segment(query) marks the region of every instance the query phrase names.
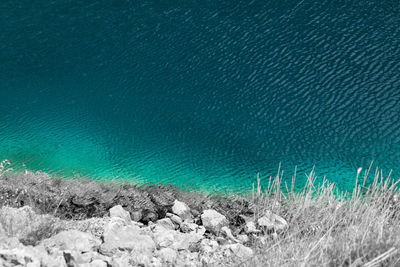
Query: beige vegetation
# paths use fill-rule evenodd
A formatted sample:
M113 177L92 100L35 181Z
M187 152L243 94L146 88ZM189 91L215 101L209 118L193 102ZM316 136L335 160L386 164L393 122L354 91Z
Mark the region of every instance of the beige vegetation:
M250 196L217 196L179 190L171 186L155 186L139 187L132 185L107 184L95 182L54 179L42 173L13 174L2 169L0 176L0 266L368 266L400 266L400 205L397 200L397 183L377 170L371 174L371 167L364 171L358 170L353 192L340 192L334 185L325 180L319 185L315 184L316 177L313 171L307 176L307 183L302 191L294 192L295 176L291 185L282 184L282 172L278 173L264 190L258 183ZM369 175L373 181L367 185Z

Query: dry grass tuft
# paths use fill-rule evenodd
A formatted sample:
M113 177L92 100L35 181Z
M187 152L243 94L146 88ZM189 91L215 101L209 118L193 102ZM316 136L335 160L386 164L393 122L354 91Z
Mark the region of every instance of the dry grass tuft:
M244 264L251 266L391 266L400 266L400 205L397 199L397 182L390 178L390 174L386 177L379 171L375 170L373 182L366 186L372 165L364 173L364 177L359 177L362 169L358 169L355 185L352 192L341 192L334 186L336 185L325 180L319 185L315 185L315 174L313 169L307 177L307 182L303 190L299 192L294 192L295 174L290 188L286 185L282 186L282 172L279 171L275 178L271 178L268 187L263 191L260 185L254 186L253 193L251 197L257 211L256 216L261 216L265 210L270 210L280 215L286 219L290 226L288 230L274 239L270 238L265 242L255 244L257 252L252 262ZM359 183L359 178L363 178L362 183Z

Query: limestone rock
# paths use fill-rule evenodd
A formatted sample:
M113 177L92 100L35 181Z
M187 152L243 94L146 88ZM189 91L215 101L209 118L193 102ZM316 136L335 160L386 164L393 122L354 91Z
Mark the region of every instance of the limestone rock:
M221 233L228 239L234 242L239 242L233 235L229 227L225 226L221 228Z
M253 250L252 249L241 244L231 244L225 246L225 249L229 249L232 253L234 255L239 258L243 259L247 259L251 258L254 254Z
M108 256L112 256L112 255L120 250L125 250L132 251L132 253L150 255L155 248L155 244L151 237L146 235L141 234L140 228L135 225L125 225L123 221L117 220L113 220L106 226L103 237L104 242L100 248L101 253Z
M205 234L206 230L204 226L198 226L195 232L196 232L197 235L203 236Z
M177 258L177 253L174 249L170 248L162 248L162 249L156 252L156 256L165 264L174 264Z
M244 228L246 234L260 233L261 231L257 229L256 225L254 221L250 221L246 222L246 224Z
M2 225L3 233L9 236L15 237L19 239L23 239L27 237L29 233L33 232L39 229L48 228L47 232L51 233L55 224L59 220L49 215L39 215L34 212L32 208L28 206L21 207L23 208L2 207L0 210L0 219L1 217L0 225ZM2 231L0 228L0 232Z
M187 250L194 244L200 241L204 237L196 233L191 233L187 234L183 233L173 230L167 230L161 227L156 227L153 234L154 242L156 243L157 247L161 249L169 247L179 251L182 250Z
M217 241L208 239L203 239L200 243L200 251L204 254L209 254L214 252L218 249L219 245Z
M176 241L177 232L173 230L166 230L165 228L161 227L159 228L157 228L154 234L154 241L157 247L161 249L162 248L164 248L171 247Z
M175 230L175 226L173 222L172 222L170 218L163 218L165 219L161 219L156 222L156 224L162 227L163 227L168 230Z
M260 218L259 218L257 222L259 226L265 229L269 230L282 231L288 228L288 224L285 219L284 219L278 215L271 213L273 212L268 211Z
M195 267L202 266L199 261L199 254L196 252L191 252L183 251L179 253L176 263L176 266Z
M105 261L97 259L98 260L95 260L89 263L79 264L79 267L107 267L108 265Z
M72 255L75 257L77 265L78 264L84 264L92 262L96 260L100 260L105 262L109 262L111 259L112 258L99 254L98 252L90 251L91 252L82 253L76 254L78 255Z
M204 210L202 216L201 214L201 219L204 227L209 231L215 234L219 234L220 231L223 226L228 226L228 221L225 216L212 209L208 209L210 210Z
M140 222L138 221L142 220L143 214L142 210L135 210L137 211L133 211L131 214L131 219L136 222Z
M189 233L195 231L198 227L198 225L194 223L186 222L187 221L183 222L180 226L181 231L184 233Z
M241 234L243 235L238 235L237 238L240 243L245 243L249 242L249 237L245 234Z
M183 221L180 217L176 215L171 213L167 213L167 217L171 219L172 222L178 226L180 226L183 222Z
M18 239L19 238L11 237L1 237L0 235L0 249L12 249L17 248L22 246L22 245Z
M176 200L175 199L174 204L172 207L172 212L180 217L184 221L192 221L193 219L190 209L186 204L180 201Z
M123 219L126 223L132 222L131 221L130 213L128 211L124 210L122 206L120 205L118 205L113 207L109 210L110 216L111 218L116 217Z
M56 235L42 241L41 244L47 247L57 247L63 250L73 250L82 252L86 252L98 249L101 243L101 240L92 236L91 234L83 232L76 230L70 230L68 231L64 231L57 234Z
M19 266L38 267L42 266L55 267L68 267L63 257L50 257L46 251L43 247L39 246L40 247L24 247L9 249L0 250L0 264L3 263L0 266Z

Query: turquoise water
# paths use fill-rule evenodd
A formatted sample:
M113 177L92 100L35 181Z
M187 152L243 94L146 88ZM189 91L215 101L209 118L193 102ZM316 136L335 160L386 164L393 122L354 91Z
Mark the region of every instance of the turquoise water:
M192 1L76 1L16 1L2 0L0 6L0 157L9 159L16 170L39 170L62 176L88 176L95 179L127 179L134 182L171 183L178 185L192 185L209 190L230 189L235 191L250 188L258 171L264 176L275 175L280 161L289 181L296 165L300 182L314 165L319 178L325 176L345 189L352 185L358 166L367 167L372 160L387 173L393 168L394 177L399 178L400 160L400 6L398 1Z

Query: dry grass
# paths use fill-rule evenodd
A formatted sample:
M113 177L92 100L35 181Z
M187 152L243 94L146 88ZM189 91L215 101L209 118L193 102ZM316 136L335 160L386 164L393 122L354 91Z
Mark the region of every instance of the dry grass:
M242 265L256 266L400 266L400 206L397 200L397 183L389 177L384 178L382 172L375 170L373 182L369 185L365 186L371 171L371 167L364 172L363 177L359 177L362 169L358 169L354 190L350 192L339 192L334 184L324 180L319 186L315 185L315 174L313 170L307 177L307 183L301 192L294 192L295 175L290 186L282 185L282 174L279 170L276 178L270 178L270 183L266 189L262 190L259 184L253 187L252 199L257 211L255 217L262 215L264 210L270 210L280 215L286 219L290 226L286 232L274 238L268 238L263 242L254 243L257 253L253 260ZM361 178L363 183L358 183Z

